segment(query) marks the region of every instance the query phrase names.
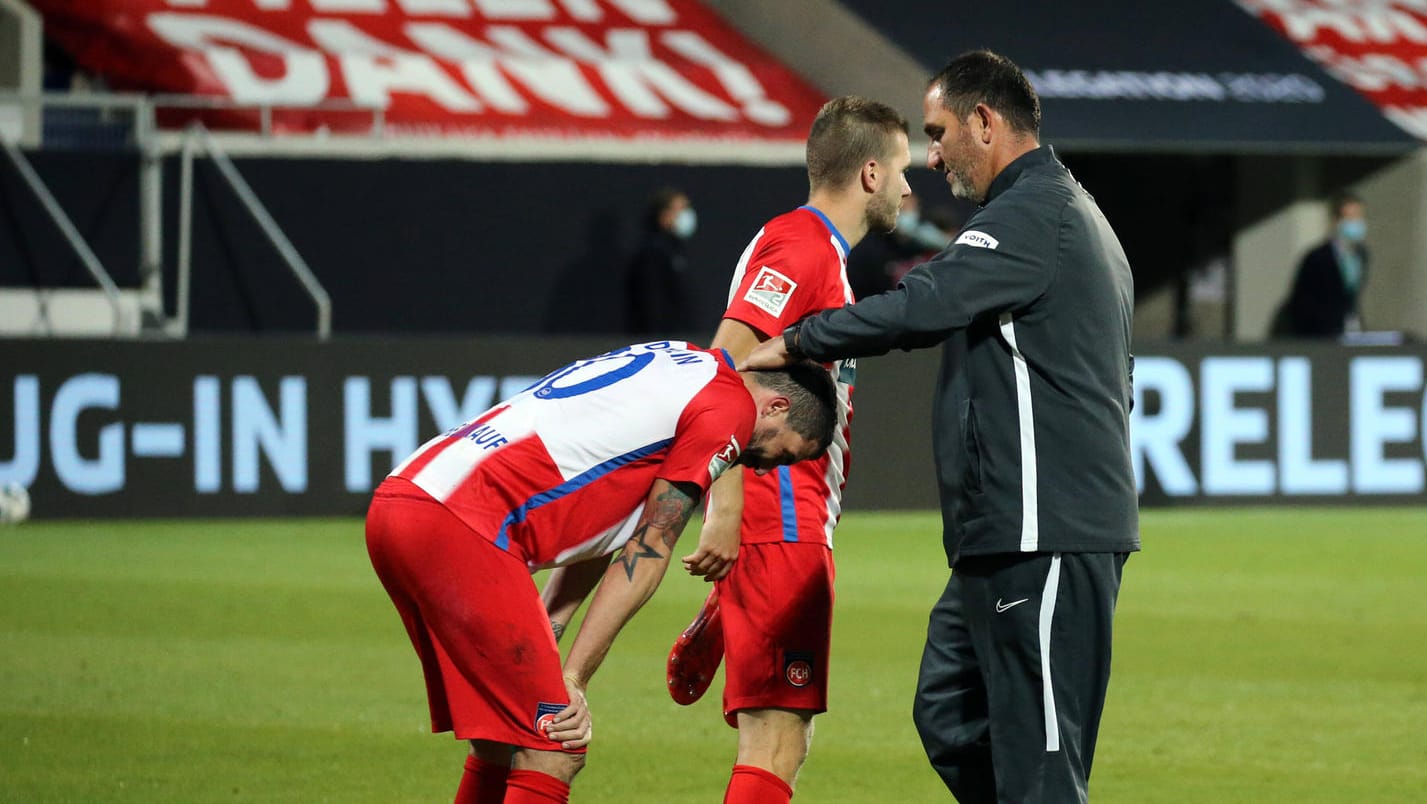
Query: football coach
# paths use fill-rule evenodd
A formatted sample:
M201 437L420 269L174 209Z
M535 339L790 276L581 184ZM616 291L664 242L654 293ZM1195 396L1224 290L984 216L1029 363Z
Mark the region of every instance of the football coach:
M930 617L914 706L914 720L932 765L959 802L1084 802L1110 672L1113 617L1125 558L1139 548L1137 498L1129 450L1128 420L1131 407L1133 282L1123 248L1097 205L1039 138L1040 107L1033 88L1015 63L990 51L973 51L955 58L930 80L923 103L929 167L944 173L953 195L981 205L946 251L908 273L897 289L805 319L751 353L747 367L772 367L803 356L824 362L942 344L943 355L934 404L933 438L944 526L944 544L952 574Z

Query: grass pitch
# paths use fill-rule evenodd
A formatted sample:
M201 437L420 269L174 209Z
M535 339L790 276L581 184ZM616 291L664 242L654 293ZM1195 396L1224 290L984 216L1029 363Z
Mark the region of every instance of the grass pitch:
M369 802L450 801L465 749L446 736L428 735L419 666L366 558L359 521L260 521L33 523L0 529L0 802ZM1092 786L1098 802L1421 802L1427 787L1427 510L1244 510L1147 511L1142 519L1145 551L1129 561L1120 600L1115 665ZM853 514L838 529L838 604L833 651L831 712L821 717L796 800L812 802L920 802L950 800L924 761L908 714L928 609L945 583L937 520L930 514ZM676 564L660 592L624 633L589 690L597 739L573 793L578 802L712 802L720 800L736 742L718 712L718 685L695 707L678 708L663 691L663 664L670 642L696 610L707 587L678 573Z

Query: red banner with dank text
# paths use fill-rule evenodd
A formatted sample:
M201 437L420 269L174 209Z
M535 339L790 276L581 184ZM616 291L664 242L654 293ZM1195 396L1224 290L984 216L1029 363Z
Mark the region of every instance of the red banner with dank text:
M1303 51L1334 75L1372 100L1389 119L1418 139L1427 140L1427 0L1374 0L1370 2L1345 2L1341 0L1238 0L1239 4L1301 47Z
M514 137L707 139L801 141L825 97L694 0L30 0L44 16L47 34L69 52L82 69L100 75L111 89L212 96L246 108L273 107L272 122L277 131L363 130L379 109L388 132Z

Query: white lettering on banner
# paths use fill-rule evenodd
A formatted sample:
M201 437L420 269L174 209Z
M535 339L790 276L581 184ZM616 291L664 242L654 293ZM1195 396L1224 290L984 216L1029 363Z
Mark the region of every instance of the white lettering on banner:
M409 15L438 16L469 18L473 12L468 0L397 0L397 4L402 11Z
M366 13L377 14L384 13L387 9L386 0L308 0L315 11L329 13Z
M13 375L11 389L0 391L13 400L13 450L0 441L0 483L15 482L32 487L48 462L61 484L71 493L93 495L122 492L127 484L129 459L192 459L193 491L203 496L230 491L247 494L262 490L262 463L267 462L284 493L302 494L309 489L307 380L300 375L278 378L276 398L269 398L255 377L243 375L228 381L213 375L196 375L192 381L191 421L158 421L151 410L121 414L121 378L112 374L73 375L60 383L46 409L41 381L35 374ZM347 376L343 386L342 415L345 489L361 494L374 487L372 468L375 453L386 453L385 470L415 450L422 425L418 408L418 389L438 433L473 419L498 401L521 393L540 379L531 375L470 376L458 393L448 376L392 377L386 391L388 416L373 415L371 379ZM81 428L81 421L94 422L95 411L110 411L112 420ZM225 486L224 454L230 455L229 484ZM5 425L0 440L9 436L11 425Z
M1423 490L1424 468L1421 461L1403 458L1389 459L1384 456L1384 448L1388 443L1409 442L1422 431L1412 409L1390 406L1384 397L1387 392L1416 392L1422 388L1423 372L1421 360L1409 357L1362 357L1354 360L1350 370L1351 426L1351 450L1354 492L1370 494L1415 493Z
M1175 498L1201 493L1228 496L1267 495L1419 495L1427 491L1427 398L1421 357L1361 355L1348 360L1346 413L1341 442L1331 439L1334 450L1346 450L1347 455L1316 454L1314 436L1332 432L1339 419L1314 427L1314 401L1332 398L1321 391L1315 394L1313 364L1306 357L1210 357L1200 364L1197 396L1189 369L1173 357L1142 357L1137 360L1134 378L1135 407L1131 414L1131 456L1139 489L1144 492L1148 475L1152 472L1164 494ZM1196 423L1199 431L1199 479L1195 477L1186 448ZM1236 453L1241 447L1258 445L1275 459L1242 459ZM1270 413L1276 414L1276 431L1270 428Z
M1427 27L1411 13L1380 4L1355 4L1350 8L1304 7L1300 5L1272 9L1283 25L1288 36L1295 41L1314 40L1327 32L1351 43L1388 43L1404 40L1416 43L1427 43Z
M125 393L119 374L81 373L47 380L40 372L8 375L0 392L0 482L56 484L72 496L122 493L142 478L148 486L159 460L179 468L192 459L193 494L367 493L390 467L414 451L420 438L449 430L538 382L536 377L476 375L454 380L442 375L382 377L348 376L340 386L311 391L304 376L273 377L193 375L190 398L165 402L172 392ZM1215 355L1193 365L1165 355L1140 356L1135 367L1130 453L1139 489L1170 497L1318 496L1419 497L1427 492L1427 380L1422 355L1373 352L1330 357ZM309 446L322 431L322 449L345 451L318 465L333 465L330 476L314 477ZM481 446L496 445L504 435L491 429L476 437ZM163 487L183 495L185 483L168 475ZM320 431L308 429L320 409Z
M1187 439L1194 422L1195 400L1193 381L1187 368L1173 358L1153 357L1140 357L1136 359L1134 375L1134 406L1130 416L1131 454L1139 491L1144 491L1147 468L1152 468L1162 488L1170 496L1189 496L1198 493L1198 483L1179 445ZM1152 416L1146 413L1146 399L1152 392L1158 401L1158 412Z
M784 106L766 97L763 86L745 65L727 56L695 32L687 31L670 31L660 38L664 44L690 60L708 67L725 87L731 96L741 102L743 114L749 119L768 126L785 126L791 119L791 112Z
M411 23L405 30L409 38L429 52L460 65L463 75L480 96L498 110L513 114L523 114L529 109L526 101L516 93L506 75L519 82L539 99L567 113L588 117L608 117L611 108L583 75L574 61L557 55L541 46L519 29L507 26L490 26L485 35L498 50L442 23Z
M552 0L395 0L395 5L409 15L471 17L473 4L486 18L528 21L550 20L556 16L556 10ZM654 25L669 25L676 21L677 16L666 0L604 0L610 5L641 24ZM386 0L310 0L313 8L320 11L375 14L388 12L390 5ZM566 14L581 22L600 22L604 15L598 0L558 0ZM292 5L292 0L251 0L259 11L288 11ZM164 0L171 7L206 8L208 0Z
M321 50L327 53L341 55L380 56L395 57L405 55L415 55L410 51L397 48L365 32L347 20L341 19L313 19L307 25L308 34Z
M1278 367L1278 448L1280 490L1287 494L1342 494L1348 490L1348 476L1346 462L1340 459L1313 459L1312 383L1311 363L1306 357L1281 358Z
M258 75L242 52L233 48L217 47L205 51L210 64L235 101L240 103L305 105L319 103L326 95L329 88L329 76L321 55L314 51L297 51L280 54L286 68L282 76L270 79Z
M301 493L307 489L307 458L306 379L293 376L284 377L279 381L280 418L269 405L255 377L239 376L232 379L232 400L233 489L240 493L253 493L259 489L259 451L265 456L284 490L293 493Z
M1389 119L1409 133L1420 139L1427 140L1427 107L1386 107L1383 112Z
M220 84L237 102L248 104L312 105L330 96L335 86L328 58L335 60L346 96L359 105L389 109L393 93L423 97L448 112L475 114L490 108L506 115L529 115L529 103L514 86L517 82L537 98L569 114L592 118L611 118L613 109L580 68L590 64L619 106L638 117L652 120L667 119L674 110L698 119L734 123L743 119L769 128L789 125L793 112L772 98L751 70L692 30L653 31L660 45L710 71L734 104L696 83L652 51L651 31L638 28L608 28L599 43L593 33L568 25L551 25L541 29L547 47L513 25L492 24L484 28L485 43L442 22L412 20L400 29L408 42L390 43L346 18L314 18L306 22L306 33L315 47L294 41L243 20L207 14L160 12L148 15L147 25L172 47L203 52ZM488 2L479 9L487 20L549 21L559 16L552 3ZM667 2L612 2L634 21L653 26L671 24L678 19ZM327 6L313 2L316 10L365 14L386 9L382 0L328 0ZM580 22L604 17L597 3L567 2L566 12ZM412 4L447 17L455 15L449 0ZM447 71L458 70L465 86ZM273 69L268 59L280 61L281 69Z
M194 406L194 480L195 490L203 494L216 493L222 489L222 426L222 402L220 378L211 376L201 376L195 379L193 388Z
M1221 73L1215 76L1204 73L1156 71L1097 71L1068 69L1050 69L1039 71L1026 71L1027 76L1041 97L1107 100L1208 101L1230 100L1261 103L1322 103L1326 96L1323 86L1304 74L1250 73Z
M554 19L558 11L550 0L473 0L483 17L490 19L544 21Z
M416 449L418 435L417 408L417 383L414 377L396 377L390 383L390 416L384 418L372 416L370 379L366 377L347 377L344 383L344 444L345 486L348 491L359 492L372 488L371 455L374 451L390 452L392 467Z
M1427 60L1420 55L1427 40L1427 3L1422 0L1379 0L1368 3L1337 0L1238 0L1239 5L1276 29L1336 77L1366 95L1393 122L1417 138L1427 138L1427 122L1409 111L1427 107Z
M323 99L329 90L329 74L321 53L241 21L218 16L168 13L149 14L146 22L156 35L176 48L200 51L204 53L217 76L235 100L241 103L272 103L313 104ZM245 52L231 45L273 56L283 62L282 75L273 78L258 75Z
M284 11L290 8L291 0L251 0L257 9L263 11ZM209 0L165 0L166 4L173 7L202 8L208 5Z
M1244 460L1235 457L1238 444L1266 444L1269 436L1268 413L1262 407L1237 407L1235 397L1238 392L1266 392L1274 390L1273 361L1267 357L1223 358L1211 357L1202 361L1200 374L1201 420L1201 474L1204 492L1212 494L1237 495L1270 495L1275 489L1275 474L1272 462L1265 460Z
M491 407L495 400L496 382L493 377L486 376L474 377L468 383L459 406L456 402L454 392L448 378L443 376L428 376L422 378L420 383L423 397L435 423L435 429L443 432L475 418L482 412Z
M497 51L446 25L438 23L412 23L406 27L406 34L424 50L444 59L458 63L466 80L480 98L498 111L509 114L525 114L529 107L524 98L517 92L498 67ZM571 63L567 63L570 81L556 82L557 90L548 93L553 99L560 99L562 90L572 90L590 96L596 94ZM542 98L548 94L538 82L528 87ZM603 102L595 97L595 109L603 108ZM501 60L508 63L519 57L508 56Z
M31 485L38 473L41 453L40 444L41 423L40 418L39 379L33 375L20 375L15 378L13 391L14 409L14 446L13 457L7 461L0 461L0 482L16 482L27 487Z
M1415 64L1391 54L1374 53L1356 56L1341 54L1326 46L1313 46L1304 49L1338 78L1358 89L1368 92L1379 92L1395 89L1402 89L1414 91L1427 88L1427 58L1419 58Z
M483 105L463 89L428 55L397 48L362 31L346 20L319 19L308 22L308 34L325 52L338 54L352 100L361 105L383 108L390 106L392 91L423 95L450 112L477 112Z
M392 91L425 96L449 112L476 112L482 110L482 105L439 68L434 60L425 55L402 55L391 57L379 57L356 55L338 56L351 99L360 105L384 108L390 105Z
M578 60L595 64L608 86L625 106L639 116L658 119L669 116L669 109L660 96L688 114L703 119L731 121L739 117L733 108L689 81L667 64L652 57L647 33L640 29L610 29L605 33L606 43L603 49L577 28L557 26L547 29L546 40Z
M97 458L86 458L81 453L77 435L78 419L83 411L94 408L116 410L120 402L120 382L117 376L104 374L81 374L67 380L56 393L51 410L50 443L51 457L56 474L67 487L76 492L89 495L103 494L121 489L125 483L124 446L124 425L117 422L106 424L99 429Z
M415 451L421 438L417 388L438 432L447 431L475 418L500 400L516 395L539 379L533 376L513 375L498 379L487 374L469 378L458 404L450 379L444 376L413 377L397 376L389 383L389 417L372 416L372 392L370 378L359 376L347 377L343 385L344 430L344 486L351 493L367 492L375 486L372 468L374 453L384 453L389 459L381 464L381 476Z

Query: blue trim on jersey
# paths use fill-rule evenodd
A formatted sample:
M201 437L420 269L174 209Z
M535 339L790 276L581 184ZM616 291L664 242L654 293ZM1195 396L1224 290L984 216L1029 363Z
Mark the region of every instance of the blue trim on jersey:
M808 205L804 205L798 209L805 209L810 211L816 215L840 244L844 255L847 255L850 251L850 247L845 239L840 233L836 227L824 213L816 208Z
M796 510L791 472L789 466L779 466L777 470L783 530L783 542L799 542Z
M650 444L604 462L569 480L555 487L534 495L523 504L510 512L502 523L494 543L499 549L508 550L509 538L507 531L509 527L524 522L530 512L579 490L614 470L666 448L673 442L672 438Z
M736 365L727 349L721 348L716 351L720 354L730 368L736 368Z

